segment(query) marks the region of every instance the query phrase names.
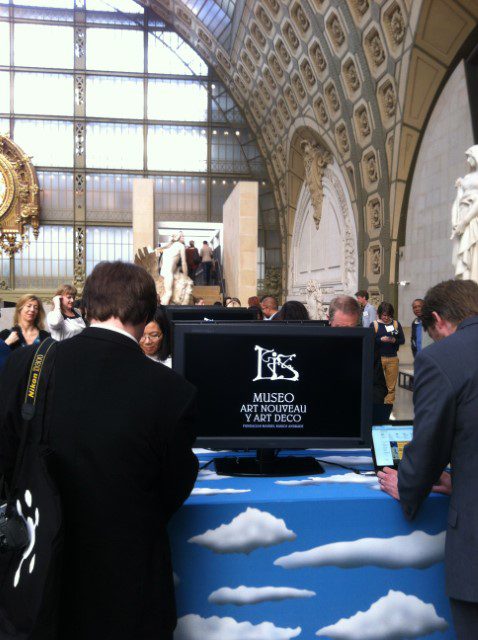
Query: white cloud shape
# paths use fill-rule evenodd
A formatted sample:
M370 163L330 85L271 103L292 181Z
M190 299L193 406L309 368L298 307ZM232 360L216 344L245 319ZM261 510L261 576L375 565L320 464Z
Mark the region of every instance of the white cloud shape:
M197 481L213 481L226 479L230 479L231 477L232 476L219 475L217 474L213 471L208 469L204 469L204 470L199 471L197 479Z
M209 530L202 534L190 538L189 542L204 546L216 553L248 553L260 547L267 547L296 539L297 535L286 527L285 520L277 518L271 514L254 508L248 507L245 512L239 514L230 523L221 525L213 530Z
M335 566L343 568L352 568L371 565L387 568L397 569L406 567L418 569L423 569L443 560L445 543L445 531L435 535L431 535L421 531L415 531L408 535L385 538L364 538L353 541L338 542L324 545L302 552L297 552L276 559L273 564L288 569L308 567Z
M336 456L326 456L318 458L321 462L326 463L334 463L348 466L363 465L373 465L373 460L371 456L340 456L334 455Z
M278 480L274 482L279 485L292 486L299 486L341 483L352 483L374 485L378 485L378 481L375 475L363 475L350 472L352 473L347 473L328 476L309 477L309 478L302 480Z
M229 488L225 489L203 488L194 488L191 493L191 495L206 495L231 494L239 494L246 493L252 491L249 489L235 489Z
M264 587L247 587L242 585L234 589L227 587L221 588L211 593L208 598L209 602L220 605L231 604L240 606L248 604L255 604L267 601L279 601L287 599L308 598L315 596L316 592L303 589L299 589L287 587L274 587L270 586Z
M360 611L351 617L340 619L337 623L324 627L317 631L315 635L338 640L399 640L416 638L447 629L448 625L445 619L438 616L433 605L425 603L415 596L407 595L402 592L390 590L388 594L378 600L365 612Z
M276 627L272 622L265 622L255 625L247 621L239 622L229 616L223 618L215 616L204 618L195 614L189 614L179 619L173 640L289 640L301 634L301 626L294 629Z

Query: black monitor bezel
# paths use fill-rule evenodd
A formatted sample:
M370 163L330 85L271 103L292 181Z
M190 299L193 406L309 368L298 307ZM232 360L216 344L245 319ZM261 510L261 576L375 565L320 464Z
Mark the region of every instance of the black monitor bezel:
M186 313L191 312L191 316L196 311L200 316L203 312L206 316L209 313L213 314L219 310L222 312L227 312L231 321L242 321L255 320L256 313L255 312L244 307L236 307L228 308L217 305L168 305L163 308L171 325L177 322L204 322L204 320L199 318L188 318L174 319L174 314L176 310L179 313L186 311ZM212 322L221 322L227 318L215 319L213 317ZM243 317L248 313L251 317L249 318ZM240 316L240 320L235 319Z
M370 447L373 404L373 385L374 333L368 328L338 328L326 327L312 323L298 324L259 322L192 322L182 321L174 324L175 356L173 362L173 370L184 376L185 370L184 337L188 334L226 334L239 331L246 334L252 334L273 332L279 335L289 335L292 328L303 334L312 336L333 334L336 338L343 336L349 337L354 336L363 338L362 349L369 349L369 358L362 358L362 381L370 379L370 385L362 384L361 429L361 437L286 437L272 437L268 436L258 437L207 437L198 435L194 446L215 449L291 449L322 448L326 449ZM347 392L344 388L344 398Z

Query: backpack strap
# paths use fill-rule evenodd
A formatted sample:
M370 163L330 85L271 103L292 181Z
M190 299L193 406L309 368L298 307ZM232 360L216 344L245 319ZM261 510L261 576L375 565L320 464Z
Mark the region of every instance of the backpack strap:
M48 338L40 344L36 350L30 367L23 405L21 411L23 421L21 438L17 454L12 480L10 486L6 492L9 503L10 497L14 495L22 465L29 433L31 430L31 423L37 412L40 406L43 411L46 392L49 376L53 365L56 341L52 338ZM47 360L48 355L48 365Z

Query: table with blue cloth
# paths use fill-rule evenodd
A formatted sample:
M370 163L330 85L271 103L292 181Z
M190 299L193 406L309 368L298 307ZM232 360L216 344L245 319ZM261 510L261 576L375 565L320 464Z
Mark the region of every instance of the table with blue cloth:
M454 638L449 605L445 593L443 560L448 498L433 493L423 505L416 519L410 523L405 520L398 502L380 491L376 476L359 475L330 464L334 462L356 467L362 471L373 469L370 450L300 452L326 461L324 474L308 477L277 478L229 477L217 476L212 465L200 472L193 494L174 518L170 526L178 610L178 624L174 640L278 640L324 638L347 640L398 640L402 638ZM202 466L219 454L198 450L197 455Z

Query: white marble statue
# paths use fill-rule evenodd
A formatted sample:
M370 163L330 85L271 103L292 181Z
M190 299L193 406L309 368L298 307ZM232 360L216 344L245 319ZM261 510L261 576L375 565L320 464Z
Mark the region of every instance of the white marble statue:
M455 241L454 257L455 277L461 279L471 279L478 282L478 145L474 145L465 152L466 159L471 169L463 178L459 178L456 182L457 193L452 209L452 234L451 239Z
M306 302L305 303L311 320L323 320L327 318L327 310L324 304L323 299L324 292L317 280L308 280L305 290Z
M172 301L173 295L173 289L178 286L181 282L190 280L187 275L187 265L183 232L177 232L172 235L169 244L156 250L157 255L161 255L162 259L160 271L160 275L163 279L163 284L164 290L161 296L161 304L166 305ZM177 277L182 271L182 278Z

